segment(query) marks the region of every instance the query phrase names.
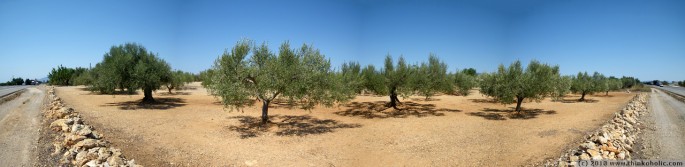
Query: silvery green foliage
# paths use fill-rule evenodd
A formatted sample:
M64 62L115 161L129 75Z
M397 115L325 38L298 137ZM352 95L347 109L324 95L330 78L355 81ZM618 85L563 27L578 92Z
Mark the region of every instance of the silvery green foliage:
M377 71L373 65L367 65L367 66L363 68L361 72L362 78L362 86L361 84L362 89L368 90L380 95L388 95L387 90L385 87L385 77L378 71Z
M461 70L463 71L456 70L459 71L454 74L453 75L453 80L459 94L466 96L469 94L469 90L479 85L479 77L477 76L476 75L474 70L472 74L470 70Z
M622 88L623 87L622 83L623 84L621 80L620 79L611 77L608 82L609 84L609 90L618 90Z
M555 100L561 100L564 96L570 92L571 82L572 84L571 76L560 76L560 77L552 81L555 86L555 87L554 91L551 94L552 99Z
M127 44L116 46L112 46L109 52L104 55L102 62L98 63L92 71L94 81L91 90L95 90L104 93L114 93L115 89L126 89L127 92L132 93L141 87L145 96L143 100L149 102L154 100L152 97L152 91L157 90L160 86L168 81L171 76L170 67L164 60L158 58L156 54L147 51L146 48L135 43L125 43Z
M608 78L598 72L595 72L593 75L593 82L596 87L598 92L602 92L609 91L609 87Z
M497 72L491 73L486 73L482 74L481 93L494 98L498 101L504 104L509 104L517 102L516 111L520 111L520 104L525 99L532 99L538 101L538 102L554 92L556 88L554 81L559 78L559 66L550 66L546 64L542 64L537 61L531 61L527 68L524 71L519 60L506 67L500 63Z
M167 80L165 84L170 94L172 89L178 89L186 84L191 82L193 81L193 77L191 73L180 71L182 70L178 70L171 72L171 76L168 81Z
M414 77L415 67L407 64L402 56L399 57L396 65L394 65L391 56L387 54L384 65L384 68L379 71L375 70L374 66L370 65L362 70L362 75L364 79L364 88L379 95L386 95L390 96L390 101L389 105L397 110L396 104L399 102L398 96L405 97L405 98L412 94L415 89L413 84L411 84L411 77Z
M341 67L340 73L339 73L335 76L340 78L345 86L341 86L341 91L346 92L348 92L348 94L358 94L362 91L364 82L361 67L359 63L357 62L350 62L346 63L343 63Z
M584 100L585 95L589 94L593 94L597 92L600 92L608 90L608 86L606 82L606 77L605 77L601 74L597 72L594 73L593 76L588 75L587 72L581 73L583 72L579 72L576 76L572 78L572 85L570 89L573 93L580 93L581 95L580 101Z
M211 70L205 72L206 78L203 84L213 96L221 98L222 103L227 107L240 109L254 104L254 98L263 102L263 110L268 110L268 104L278 97L286 98L290 103L299 105L306 109L310 109L319 103L330 107L335 103L349 100L352 96L338 90L342 86L340 77L336 77L331 69L330 63L318 50L306 44L299 48L290 49L290 44L286 41L281 45L277 54L271 52L265 42L256 47L251 40L245 39L237 42L233 48L224 52L215 62Z
M411 77L412 83L411 83L414 89L417 89L418 93L426 97L427 99L435 94L435 92L452 92L454 85L449 76L447 72L448 65L438 59L437 55L430 53L428 63L423 62L420 66L414 67L415 71Z

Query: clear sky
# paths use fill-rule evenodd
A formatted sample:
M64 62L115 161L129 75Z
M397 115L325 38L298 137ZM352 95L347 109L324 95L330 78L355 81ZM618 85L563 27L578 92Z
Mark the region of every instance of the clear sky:
M242 38L249 38L258 42L267 41L274 50L285 40L289 40L293 47L311 43L330 59L335 66L347 61L357 61L363 64L382 65L386 53L396 57L402 55L412 63L426 60L430 52L435 53L448 64L451 70L471 67L481 72L493 72L500 63L508 64L516 60L528 61L535 59L551 64L559 64L564 75L585 71L597 71L612 76L634 76L644 80L685 80L682 70L685 65L685 1L653 0L588 1L556 0L461 0L453 1L329 0L305 1L36 1L0 0L0 82L10 80L12 76L26 78L41 78L46 76L52 68L61 64L70 67L96 65L111 46L136 41L165 59L173 68L195 73L211 67L215 59L226 49Z

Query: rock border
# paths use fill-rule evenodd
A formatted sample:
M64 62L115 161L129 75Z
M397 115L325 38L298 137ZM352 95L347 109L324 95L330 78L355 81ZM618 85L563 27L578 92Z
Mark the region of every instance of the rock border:
M647 107L647 100L649 96L647 93L640 93L631 99L631 100L623 109L616 113L614 117L600 128L587 136L577 147L573 148L562 154L560 158L551 162L547 162L544 166L578 166L578 160L631 160L631 153L634 153L633 147L641 130L638 126L641 125L638 118L648 112Z
M51 121L48 129L58 132L53 141L54 151L51 156L60 156L59 163L63 165L71 165L83 167L107 167L111 166L134 167L143 167L139 165L133 159L127 160L122 154L121 150L110 146L110 142L104 140L102 134L97 133L93 127L84 123L80 114L73 109L65 106L60 98L56 96L54 87L51 87L48 92L49 103L48 108L44 113L45 117Z

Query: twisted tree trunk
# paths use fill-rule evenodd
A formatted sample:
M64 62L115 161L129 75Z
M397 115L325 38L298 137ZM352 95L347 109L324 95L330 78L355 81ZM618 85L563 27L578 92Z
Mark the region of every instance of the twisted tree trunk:
M261 123L264 124L265 124L269 121L268 112L268 108L270 101L264 100L262 100L263 104L262 111L262 118L261 116L262 120Z
M147 89L143 89L144 93L144 97L142 101L143 102L147 103L151 103L155 102L155 101L152 95L152 89L145 88Z
M517 105L515 109L516 112L520 112L521 108L521 105L524 98L522 97L517 97Z

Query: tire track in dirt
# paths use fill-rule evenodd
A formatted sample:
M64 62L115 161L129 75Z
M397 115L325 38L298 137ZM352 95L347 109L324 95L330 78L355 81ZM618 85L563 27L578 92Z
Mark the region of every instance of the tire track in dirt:
M646 125L648 130L642 134L643 146L640 151L640 158L647 159L685 159L685 103L679 101L660 90L654 89L653 90L650 101L650 106L651 114L648 115Z
M3 165L12 166L31 166L37 156L36 152L38 136L40 125L40 113L45 93L41 90L36 88L27 88L26 92L25 92L15 99L0 105L0 151L0 161Z

